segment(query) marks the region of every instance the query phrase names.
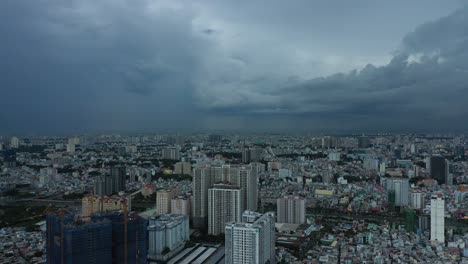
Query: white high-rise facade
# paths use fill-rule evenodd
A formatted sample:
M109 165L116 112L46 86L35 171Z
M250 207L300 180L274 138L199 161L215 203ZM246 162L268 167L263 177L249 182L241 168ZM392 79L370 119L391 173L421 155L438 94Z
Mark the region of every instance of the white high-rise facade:
M236 223L228 223L225 227L225 263L230 264L254 264L275 263L275 237L274 214L272 213L261 214L250 211L245 211L243 214L243 221Z
M158 215L167 214L171 213L171 201L173 197L174 199L175 194L175 190L173 189L166 189L164 190L158 190L156 193L156 214Z
M414 192L410 192L410 204L411 208L418 210L423 210L425 206L425 193L424 193L420 191L412 191Z
M157 218L153 218L149 220L148 229L148 258L154 260L165 260L184 248L185 242L189 240L189 220L187 216L179 215L175 215L163 215ZM169 252L164 252L165 248L169 249Z
M432 242L436 240L440 242L445 242L445 237L444 233L445 225L445 203L443 194L439 193L431 196L431 234L430 238Z
M231 222L240 222L242 213L244 211L243 204L243 190L234 186L230 185L215 184L213 187L208 190L208 233L211 235L218 235L224 233L226 223Z
M277 199L277 222L282 223L301 224L305 223L305 199L297 196L293 197L292 196Z

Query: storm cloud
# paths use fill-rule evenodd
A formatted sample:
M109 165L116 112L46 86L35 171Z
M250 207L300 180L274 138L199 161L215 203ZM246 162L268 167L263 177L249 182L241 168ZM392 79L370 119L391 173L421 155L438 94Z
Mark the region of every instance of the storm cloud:
M349 4L341 1L299 1L293 4L282 1L194 1L104 0L100 1L18 0L0 1L0 85L1 93L0 132L23 133L79 132L101 130L149 131L160 130L249 129L254 130L383 131L460 131L467 128L465 120L468 113L468 10L460 1L395 1L391 3L359 0Z

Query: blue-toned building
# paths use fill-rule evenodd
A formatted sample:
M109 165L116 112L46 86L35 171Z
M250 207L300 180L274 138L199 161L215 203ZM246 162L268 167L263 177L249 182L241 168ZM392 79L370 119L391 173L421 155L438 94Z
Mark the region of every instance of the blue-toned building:
M75 215L68 215L62 219L55 215L47 215L47 263L51 264L60 263L112 263L112 222L104 218L98 221L84 223L79 221L75 221Z
M127 264L136 264L147 263L147 245L148 235L147 231L148 221L132 211L128 213L127 232ZM119 264L120 263L125 263L125 225L123 212L109 212L107 213L97 214L92 217L93 220L107 219L111 221L112 225L112 255L113 263Z
M84 222L77 220L73 214L69 214L62 219L56 215L47 215L47 263L51 264L60 263L97 263L101 264L106 263L125 263L125 255L127 255L127 264L136 264L147 263L147 220L132 212L128 212L127 225L127 231L125 231L125 220L122 212L111 212L92 216L90 221ZM125 240L125 232L128 236Z

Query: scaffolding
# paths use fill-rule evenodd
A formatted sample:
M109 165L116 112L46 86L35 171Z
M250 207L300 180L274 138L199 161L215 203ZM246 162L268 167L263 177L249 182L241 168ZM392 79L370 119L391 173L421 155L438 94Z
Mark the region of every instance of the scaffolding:
M112 223L112 255L113 263L120 264L138 264L147 263L147 220L132 212L109 212L93 216L93 218L98 219L104 218L109 219Z
M112 260L112 223L108 220L84 223L73 214L66 215L62 210L58 215L49 211L46 216L47 226L47 263L51 264L78 263L110 263Z

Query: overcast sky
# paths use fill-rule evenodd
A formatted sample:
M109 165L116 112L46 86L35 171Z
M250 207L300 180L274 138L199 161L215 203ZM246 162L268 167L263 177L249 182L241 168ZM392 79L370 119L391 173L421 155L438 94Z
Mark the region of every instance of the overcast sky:
M468 126L468 2L460 0L381 0L264 1L130 0L1 0L0 8L0 133L71 133L104 131L150 131L237 130L260 131L365 132L388 131L417 132L464 131Z

